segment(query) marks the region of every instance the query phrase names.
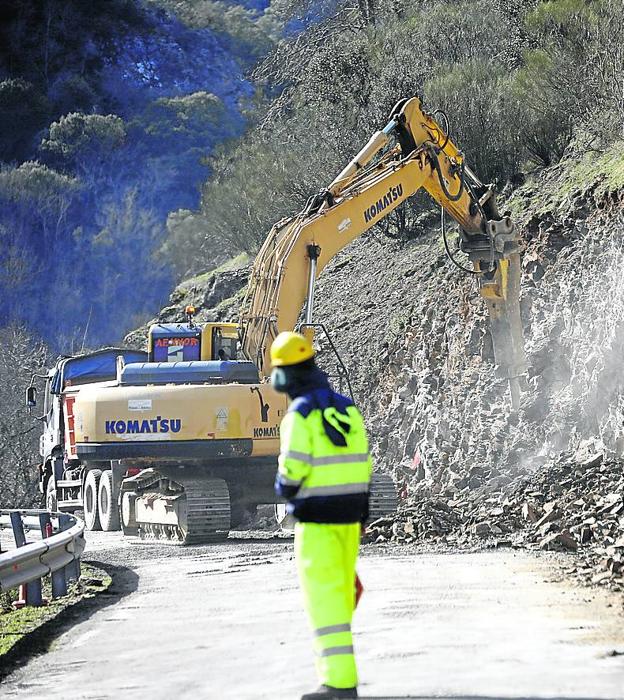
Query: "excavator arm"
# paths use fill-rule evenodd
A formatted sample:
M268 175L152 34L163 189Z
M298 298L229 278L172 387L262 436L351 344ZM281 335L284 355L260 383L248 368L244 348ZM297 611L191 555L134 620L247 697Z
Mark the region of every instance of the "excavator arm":
M344 247L389 214L408 198L424 188L461 227L461 249L468 254L488 309L495 357L500 373L510 381L513 405L518 406L520 379L525 370L525 357L519 309L520 260L517 233L510 219L499 215L494 187L484 185L468 167L462 154L431 115L424 111L419 97L397 103L386 127L376 133L327 188L309 200L303 211L274 225L262 246L254 264L239 321L242 350L247 358L256 362L262 375L266 376L270 371L269 349L277 333L295 328L304 303L306 307L305 322L312 323L315 280L327 263Z

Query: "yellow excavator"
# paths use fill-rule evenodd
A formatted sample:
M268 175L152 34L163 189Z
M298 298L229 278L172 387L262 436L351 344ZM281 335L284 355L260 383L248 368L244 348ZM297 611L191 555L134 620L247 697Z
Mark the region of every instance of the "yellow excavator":
M305 303L305 323L299 327L313 327L314 282L325 265L344 247L389 214L408 198L424 188L442 208L442 234L450 256L444 221L445 211L459 224L461 231L461 249L470 257L481 293L487 304L496 363L501 374L508 379L514 408L518 407L523 375L526 371L524 347L519 307L520 262L518 235L510 219L499 214L494 186L483 184L467 165L465 158L439 124L425 111L419 98L400 100L392 111L388 124L375 134L326 189L311 198L301 214L276 224L267 237L255 261L240 320L243 352L264 374L268 373L270 344L278 332L294 328Z
M328 187L310 199L302 212L273 226L254 263L238 324L197 324L189 307L186 323L152 325L147 353L115 348L59 361L46 377L40 487L49 506L59 510L84 509L88 528L111 530L121 526L125 533L189 543L224 538L242 511L276 500L272 487L279 450L279 425L287 406L285 397L273 391L268 381L270 344L280 331L298 328L312 337L316 326L313 313L316 278L335 254L417 192L424 188L461 227L461 248L467 253L489 312L496 363L510 384L513 405L517 407L525 364L518 302L520 266L517 232L509 218L499 216L494 188L480 182L448 135L416 97L398 102L386 127L377 132ZM390 477L378 474L371 485L371 518L394 511L398 499ZM34 385L27 394L30 407L37 405Z

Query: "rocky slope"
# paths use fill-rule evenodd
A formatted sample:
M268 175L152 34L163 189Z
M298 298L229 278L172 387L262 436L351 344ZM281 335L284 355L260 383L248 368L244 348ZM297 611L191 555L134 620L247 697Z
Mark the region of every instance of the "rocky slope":
M620 145L603 154L571 152L559 165L535 175L509 196L508 204L525 240L521 302L529 366L528 385L519 414L512 415L506 384L495 376L485 310L473 282L448 263L436 228L416 240L402 244L368 233L339 254L319 279L316 318L324 322L350 371L354 394L368 421L376 466L396 477L402 496L401 512L394 522L378 522L371 532L374 538L414 541L425 538L454 544L479 539L522 542L546 548L576 549L583 546L590 557L592 576L616 584L624 563L624 369L624 163ZM233 318L247 272L242 269L184 284L172 295L172 306L194 302L202 308L201 318ZM330 371L335 363L326 351L321 360ZM167 307L159 318L169 321L175 310ZM327 340L318 338L321 350L328 350Z
M185 308L189 305L194 306L196 310L195 319L200 322L236 321L239 307L242 301L249 274L249 262L246 255L242 255L216 269L185 281L176 287L170 296L168 305L161 310L155 318L126 336L124 340L126 345L141 349L145 347L149 327L155 323L185 322Z

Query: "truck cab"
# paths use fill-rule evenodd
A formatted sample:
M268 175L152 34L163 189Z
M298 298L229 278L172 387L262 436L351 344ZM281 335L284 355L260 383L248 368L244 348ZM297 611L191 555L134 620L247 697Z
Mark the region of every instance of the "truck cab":
M121 348L106 348L92 353L59 359L54 367L44 376L43 410L39 418L43 423L43 430L39 443L39 452L41 457L39 487L40 492L45 495L46 507L50 510L64 510L70 512L82 506L75 494L62 489L59 485L68 482L64 477L69 469L80 466L75 454L73 407L76 392L80 386L115 380L117 371L117 357L122 356L125 362L144 362L147 358L147 352ZM31 409L37 406L36 392L30 387L28 393L28 405Z

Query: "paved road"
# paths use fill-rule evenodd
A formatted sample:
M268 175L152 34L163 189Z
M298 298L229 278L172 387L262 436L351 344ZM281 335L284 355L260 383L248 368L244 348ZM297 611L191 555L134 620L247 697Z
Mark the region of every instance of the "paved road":
M227 544L191 548L165 547L124 541L114 533L90 536L90 557L109 563L123 563L130 571L117 575L116 587L127 594L109 599L111 603L75 625L55 642L51 651L13 673L0 687L1 698L55 699L140 698L155 700L177 698L270 698L291 700L315 685L308 638L293 571L292 544L289 540L231 540ZM357 614L355 640L361 672L361 696L368 698L570 698L624 699L624 655L609 655L610 651L624 652L624 619L621 615L622 601L556 581L552 558L509 551L468 554L419 554L368 547L358 567L367 590Z

